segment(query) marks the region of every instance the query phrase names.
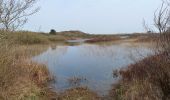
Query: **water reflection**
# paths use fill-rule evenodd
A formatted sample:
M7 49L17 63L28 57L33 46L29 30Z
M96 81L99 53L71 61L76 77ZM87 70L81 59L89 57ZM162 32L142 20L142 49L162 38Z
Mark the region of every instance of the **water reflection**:
M113 73L112 75L113 70L121 68L126 66L129 64L133 63L133 62L142 58L145 57L152 52L151 49L143 45L136 45L121 43L123 44L95 45L85 44L74 46L58 46L50 48L45 52L40 55L33 58L33 60L48 65L49 69L52 74L56 76L56 78L57 82L52 85L58 90L64 90L70 88L70 85L68 81L70 79L76 77L82 77L88 80L88 82L82 82L78 85L88 86L91 89L98 92L100 94L107 94L108 91L113 83L116 82L117 78L113 78ZM76 79L80 82L79 78Z

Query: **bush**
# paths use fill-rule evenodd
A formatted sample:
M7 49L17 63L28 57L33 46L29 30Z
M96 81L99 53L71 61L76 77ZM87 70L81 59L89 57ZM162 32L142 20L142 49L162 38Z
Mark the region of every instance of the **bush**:
M52 28L49 34L54 35L56 35L56 31L53 29Z
M122 79L120 83L124 91L123 92L120 96L124 98L125 99L130 100L134 99L135 100L169 100L170 94L170 62L167 57L169 56L165 54L160 54L158 55L153 56L143 59L145 60L140 61L135 64L130 65L127 70L121 71L120 72L121 76L122 74ZM121 87L118 88L114 90L117 90ZM115 91L114 91L111 93L115 93ZM116 93L116 95L118 94L120 93Z

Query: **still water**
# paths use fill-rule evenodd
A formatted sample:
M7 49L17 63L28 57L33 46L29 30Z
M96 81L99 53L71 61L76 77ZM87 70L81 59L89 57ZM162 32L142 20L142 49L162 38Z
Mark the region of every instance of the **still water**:
M124 68L128 65L145 57L151 54L152 54L152 52L151 48L147 45L143 44L121 43L111 43L107 44L87 44L73 45L71 46L67 45L51 47L46 51L37 56L33 57L33 61L35 61L39 63L42 63L47 65L51 74L55 76L55 82L51 84L57 91L63 91L70 88L74 87L74 85L71 85L69 80L75 78L79 78L83 79L79 82L79 86L86 86L90 88L92 90L102 95L103 95L107 94L113 83L117 82L119 78L114 78L113 75L113 70Z

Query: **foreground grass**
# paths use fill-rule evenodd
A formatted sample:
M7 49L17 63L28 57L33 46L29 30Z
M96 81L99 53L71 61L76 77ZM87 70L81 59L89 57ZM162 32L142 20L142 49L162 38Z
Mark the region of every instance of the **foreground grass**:
M153 56L143 59L145 60L140 61L135 64L128 66L127 70L124 70L120 71L121 76L122 74L122 79L119 84L112 86L114 87L112 91L111 90L111 95L117 100L169 100L170 98L170 62L169 58L167 54L160 54L158 55Z
M42 99L48 94L44 94L46 90L47 86L49 80L51 80L51 77L46 67L47 66L37 64L30 61L26 52L24 48L19 46L10 44L5 41L1 41L1 45L0 50L1 50L0 55L1 56L0 61L0 99L3 100L31 100L35 98L44 100Z
M62 92L58 98L60 100L100 100L101 98L95 93L91 91L87 88L83 87L79 87L75 88L66 90L63 94Z

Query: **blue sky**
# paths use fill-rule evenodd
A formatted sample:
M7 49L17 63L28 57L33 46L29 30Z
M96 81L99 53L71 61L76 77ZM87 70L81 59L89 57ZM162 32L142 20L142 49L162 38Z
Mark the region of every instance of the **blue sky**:
M161 5L161 0L38 0L40 1L36 4L41 7L40 11L36 14L30 17L28 22L24 27L25 30L38 31L42 31L47 32L51 29L55 29L57 31L76 30L80 30L88 33L97 34L105 34L124 33L143 32L144 30L142 23L144 18L148 24L152 26L153 24L153 14L156 9Z

